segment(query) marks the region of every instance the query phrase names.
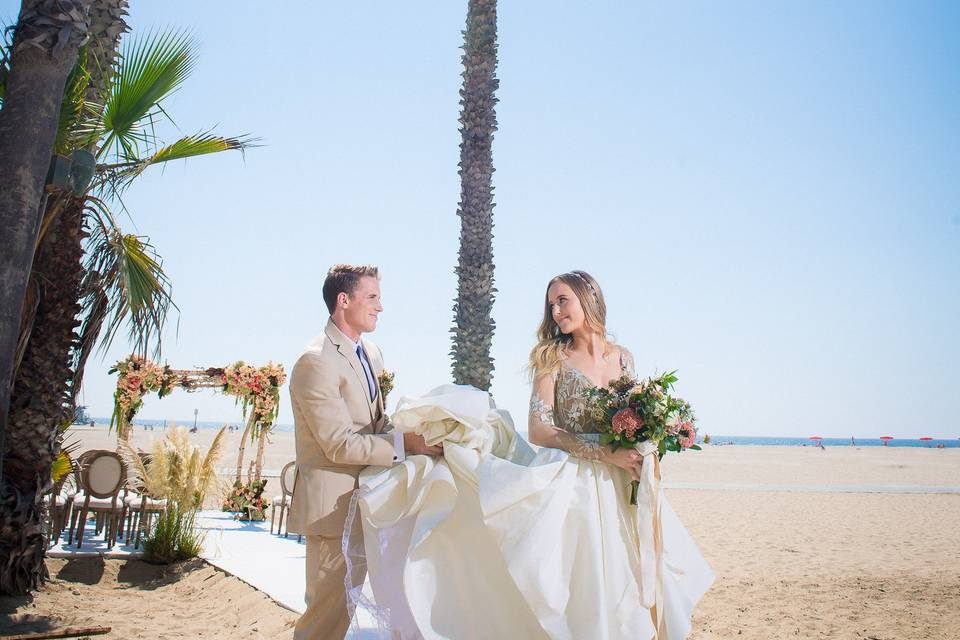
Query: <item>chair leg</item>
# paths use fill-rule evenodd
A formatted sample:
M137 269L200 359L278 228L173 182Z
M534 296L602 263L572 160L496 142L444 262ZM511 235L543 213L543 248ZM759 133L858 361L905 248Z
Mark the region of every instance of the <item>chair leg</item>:
M79 514L79 509L73 509L70 520L69 530L68 545L73 543L74 532L76 527L77 521Z
M57 538L59 541L62 537L63 532L67 527L68 523L73 516L74 511L72 498L66 504L64 508L63 515L60 521L60 527L57 533Z
M130 507L127 511L127 518L125 536L124 534L125 543L129 545L130 537L134 531L133 526L135 522L135 519L137 512L136 508Z
M77 540L77 549L82 548L82 542L88 510L86 509L82 509L80 515L78 523Z
M122 506L118 515L117 539L125 539L125 524L127 512L127 506L125 502Z
M122 511L110 512L108 520L109 521L110 533L108 545L108 549L112 549L116 545L122 520Z
M51 499L51 504L48 508L48 527L46 544L46 548L49 548L53 537L53 531L55 527L56 517L56 508L55 499Z
M276 510L276 505L271 505L271 526L270 533L273 534L274 523L274 519ZM279 535L279 528L277 532Z
M138 524L136 532L135 545L135 549L139 548L141 540L141 534L145 528L148 530L151 522L151 513L144 508L141 508L138 520ZM144 537L146 537L146 533L144 533Z
M278 535L283 526L284 518L286 511L286 505L281 503L280 514L280 520L278 528ZM284 533L284 538L287 538L289 533L288 528ZM289 516L287 514L287 521L289 520Z

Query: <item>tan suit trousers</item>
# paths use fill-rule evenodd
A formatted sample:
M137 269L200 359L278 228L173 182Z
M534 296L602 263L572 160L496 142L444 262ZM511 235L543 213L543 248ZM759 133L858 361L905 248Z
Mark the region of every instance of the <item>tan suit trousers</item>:
M306 610L296 624L293 640L343 640L349 627L352 613L348 608L345 585L346 563L342 553L342 539L311 535L306 537L306 589L305 594ZM365 564L354 569L354 584L362 584L365 573ZM356 529L361 529L358 521Z

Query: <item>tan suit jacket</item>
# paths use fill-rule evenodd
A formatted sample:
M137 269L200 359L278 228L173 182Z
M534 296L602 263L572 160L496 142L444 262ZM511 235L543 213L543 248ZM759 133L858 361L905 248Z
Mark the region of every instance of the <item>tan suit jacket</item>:
M376 400L371 402L367 378L352 343L331 320L327 323L323 340L313 344L300 356L292 371L289 386L295 425L296 463L296 482L288 519L289 532L339 538L343 533L348 505L360 471L367 465L392 465L395 454L392 437L384 434L390 429L384 416L382 394L379 388L379 376L383 369L382 353L373 342L360 338L378 387Z

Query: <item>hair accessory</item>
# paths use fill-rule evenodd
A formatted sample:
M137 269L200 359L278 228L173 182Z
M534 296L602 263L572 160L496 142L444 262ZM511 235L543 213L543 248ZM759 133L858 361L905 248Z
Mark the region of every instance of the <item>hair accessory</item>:
M591 283L580 272L574 271L570 273L580 279L590 291L594 297L595 301L599 303L599 298L597 293L595 289Z

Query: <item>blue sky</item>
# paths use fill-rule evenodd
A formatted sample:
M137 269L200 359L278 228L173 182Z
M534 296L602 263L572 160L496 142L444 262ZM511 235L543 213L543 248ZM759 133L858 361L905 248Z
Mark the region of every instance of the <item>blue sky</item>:
M561 3L500 2L499 129L495 141L495 253L497 282L494 397L525 429L528 388L524 367L540 315L545 284L554 274L581 267L597 277L607 297L610 331L634 352L640 372L678 368L679 390L697 408L703 432L729 435L960 436L960 257L960 4L944 2L671 3L623 2ZM164 257L180 310L179 333L169 335L164 354L176 368L278 360L290 368L302 347L325 323L320 287L327 266L342 261L377 263L383 271L384 312L377 333L401 395L418 394L450 380L448 356L458 232L458 91L465 2L350 3L134 2L130 19L136 33L161 27L188 27L203 44L194 76L167 106L181 130L257 135L265 145L245 154L192 160L145 176L125 198L137 232L149 236ZM228 397L182 393L144 403L141 417L162 418L239 421L241 412ZM110 415L113 380L105 371L125 350L120 346L88 366L82 400L94 415ZM280 423L293 422L285 389ZM13 19L19 3L3 0L3 14Z

